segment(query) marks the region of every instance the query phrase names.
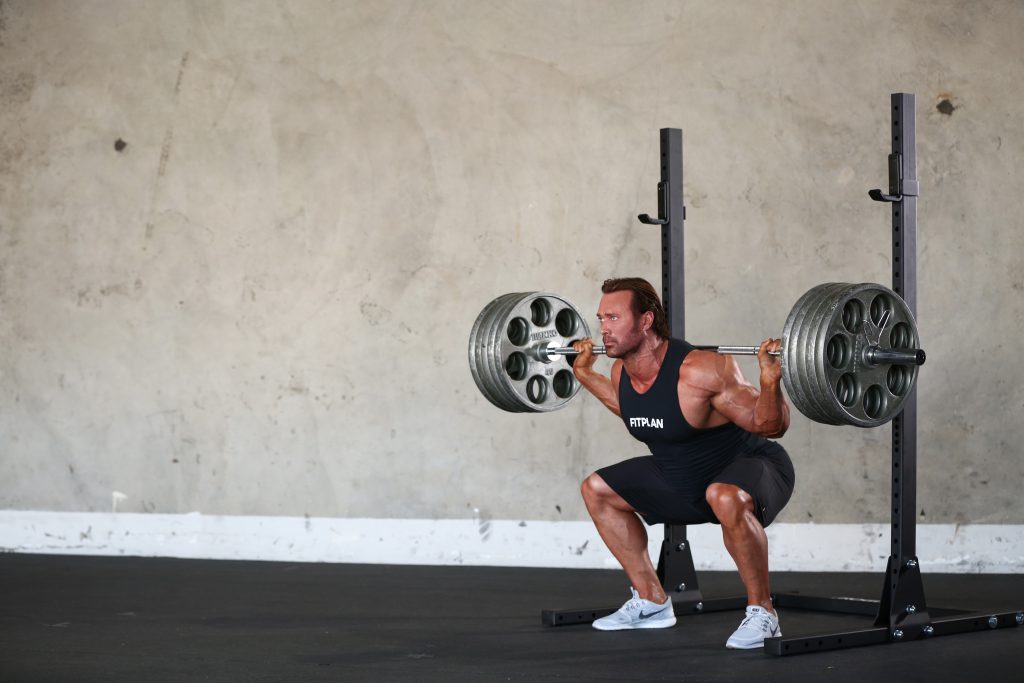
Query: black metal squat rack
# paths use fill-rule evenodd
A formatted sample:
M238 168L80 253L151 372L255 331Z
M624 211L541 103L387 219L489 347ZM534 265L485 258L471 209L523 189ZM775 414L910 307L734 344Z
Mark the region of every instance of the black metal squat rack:
M892 423L892 491L891 548L880 601L773 592L772 599L776 607L875 617L870 628L797 637L767 638L765 645L766 654L782 656L892 642L905 642L920 638L1017 626L1024 624L1024 611L986 613L927 607L916 547L917 394L915 385ZM891 94L892 152L888 157L889 177L888 193L871 189L870 198L892 204L892 289L902 297L916 318L917 298L917 211L918 191L915 124L916 106L914 94ZM637 216L642 223L661 225L663 298L673 336L685 339L684 229L682 130L667 128L660 131L661 179L658 185L658 217ZM746 596L706 599L702 595L684 525L666 525L657 568L658 576L667 594L672 596L676 616L745 608ZM616 611L616 607L594 609L542 611L542 622L550 627L587 623Z

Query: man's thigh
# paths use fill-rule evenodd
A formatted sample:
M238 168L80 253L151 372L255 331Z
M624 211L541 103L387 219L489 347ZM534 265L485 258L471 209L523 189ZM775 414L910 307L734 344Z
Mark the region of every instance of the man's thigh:
M794 479L792 465L788 455L778 444L770 443L771 448L738 457L717 476L713 479L713 483L731 484L743 490L753 498L755 514L762 525L767 528L789 501L794 487Z
M671 487L655 463L653 456L640 456L597 470L597 474L624 500L640 514L648 525L667 523L678 524L695 524L715 521L713 514L703 498L693 500Z

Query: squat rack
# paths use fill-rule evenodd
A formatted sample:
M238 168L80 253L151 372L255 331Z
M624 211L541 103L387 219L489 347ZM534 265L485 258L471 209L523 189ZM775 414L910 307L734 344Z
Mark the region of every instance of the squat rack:
M916 547L917 391L915 382L899 414L892 421L892 481L891 550L879 601L842 597L819 597L788 593L772 593L772 601L777 607L875 617L871 628L794 637L766 638L765 653L780 656L893 642L905 642L921 638L1023 625L1024 611L987 613L927 607ZM918 191L915 126L916 104L914 94L891 94L892 150L888 157L889 191L870 190L871 199L892 204L892 289L903 298L915 318L917 306L917 213ZM685 338L684 230L682 130L666 128L660 130L661 178L658 184L658 218L641 213L640 222L661 226L662 262L662 295L673 337ZM745 596L705 599L700 589L684 524L666 524L657 569L659 579L670 596L677 616L741 609L747 604ZM595 609L543 610L542 621L548 627L587 623L616 611L616 606Z

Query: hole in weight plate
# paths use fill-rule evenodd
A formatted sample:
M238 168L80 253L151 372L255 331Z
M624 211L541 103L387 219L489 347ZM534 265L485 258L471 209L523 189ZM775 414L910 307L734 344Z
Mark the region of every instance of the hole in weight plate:
M847 338L841 334L835 334L829 341L827 345L827 357L831 366L836 369L842 369L848 364L850 357L850 347Z
M559 398L564 399L569 398L574 392L576 381L572 373L567 370L560 370L553 378L552 384L554 392Z
M887 294L880 294L872 300L870 308L871 319L876 326L881 322L883 316L887 311L891 317L893 308L892 302Z
M880 416L884 411L886 402L881 385L872 385L865 393L863 401L863 405L865 413L869 418L874 419Z
M563 309L556 315L555 322L555 326L558 333L563 337L570 337L575 334L579 326L576 313L569 309Z
M516 317L509 322L507 330L507 336L512 343L517 346L525 346L529 340L529 325L525 319L520 317Z
M843 307L842 319L844 327L851 333L856 334L861 328L864 317L864 307L861 301L854 299L850 299Z
M836 387L836 396L842 405L849 408L856 404L857 396L857 385L855 376L851 373L846 373L839 378Z
M907 323L901 322L894 326L890 333L890 343L892 348L901 349L911 348L912 344L912 335L910 327Z
M524 353L520 352L515 352L510 355L506 361L505 366L506 373L514 380L518 381L525 378L527 370L527 359Z
M539 404L543 403L547 396L548 387L547 380L542 375L536 375L531 377L527 384L527 396L530 401L535 404Z
M886 380L889 391L895 396L903 396L909 388L911 374L907 367L900 365L892 365L887 372Z
M548 301L542 298L537 298L530 304L531 312L531 318L533 323L538 326L545 326L549 324L551 320L552 312L551 306Z

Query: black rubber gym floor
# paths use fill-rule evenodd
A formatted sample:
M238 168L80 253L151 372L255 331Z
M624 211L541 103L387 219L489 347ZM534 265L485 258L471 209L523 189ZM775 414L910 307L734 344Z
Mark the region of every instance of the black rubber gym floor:
M618 605L629 596L622 574L616 571L465 567L423 567L79 557L0 554L0 681L549 681L932 681L1021 680L1024 663L1024 626L781 658L754 651L729 651L723 643L742 618L741 612L710 613L682 618L673 629L604 633L586 626L542 627L541 609ZM998 611L1024 608L1024 575L937 575L925 573L924 582L929 606ZM882 588L879 574L774 574L772 590L877 599ZM870 618L779 610L785 636L870 627ZM706 598L741 594L736 574L704 572L699 575Z

